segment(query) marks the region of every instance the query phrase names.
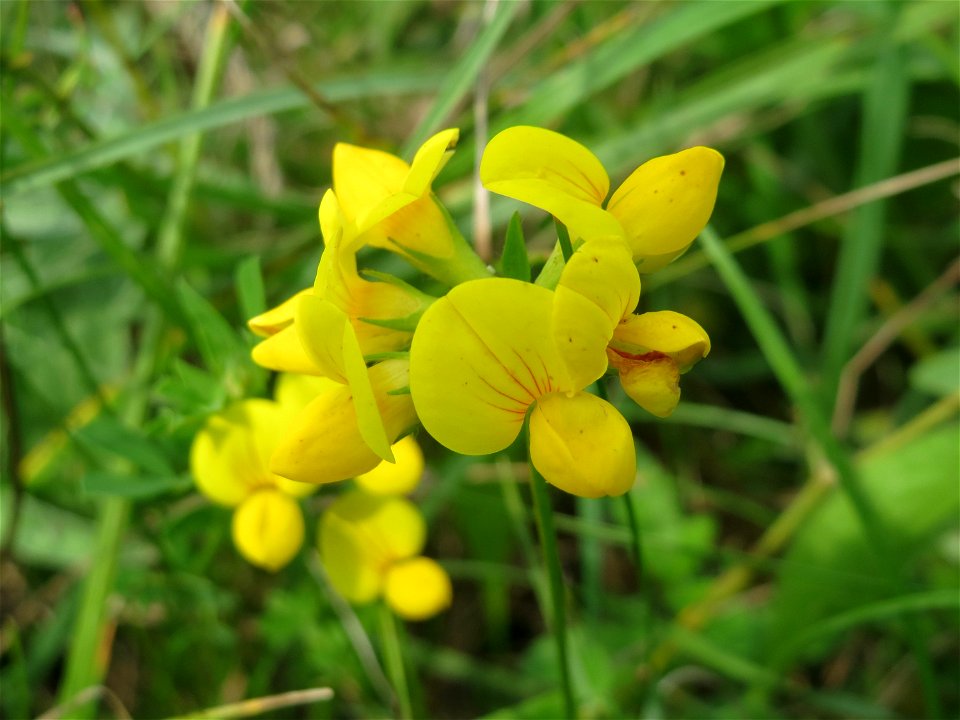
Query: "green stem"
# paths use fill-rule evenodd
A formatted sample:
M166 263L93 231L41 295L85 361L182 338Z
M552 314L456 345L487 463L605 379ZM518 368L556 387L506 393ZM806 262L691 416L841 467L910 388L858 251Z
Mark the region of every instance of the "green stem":
M412 706L397 624L391 609L382 601L379 608L382 646L384 657L384 663L393 686L399 709L399 717L403 720L409 720L413 717Z
M566 619L566 601L552 512L546 482L530 461L530 480L537 521L537 526L548 576L552 612L549 622L556 644L558 664L566 714L567 718L577 718L577 710L572 687L568 655Z

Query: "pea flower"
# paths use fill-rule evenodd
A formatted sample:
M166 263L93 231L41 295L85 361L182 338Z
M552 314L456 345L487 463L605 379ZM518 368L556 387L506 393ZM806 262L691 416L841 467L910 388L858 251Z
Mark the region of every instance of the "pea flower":
M452 591L449 577L437 562L421 555L426 540L426 525L415 505L403 498L391 495L374 495L359 489L344 493L333 502L321 517L319 536L320 553L332 585L347 599L354 603L366 603L382 596L391 609L399 616L409 620L425 620L444 610L451 603Z
M258 399L242 400L211 416L194 438L190 455L191 471L199 490L215 503L233 508L232 535L235 546L245 559L261 568L275 572L285 566L299 551L304 538L304 521L297 499L313 491L315 486L291 481L275 474L269 468L269 460L290 421L310 397L320 391L328 381L317 378L282 376L278 384L277 401Z
M461 454L482 455L503 450L517 438L529 411L530 454L532 463L548 482L570 493L585 497L623 494L632 486L637 461L629 424L611 404L582 390L593 380L594 370L584 365L605 352L606 341L601 337L591 353L561 352L552 329L555 293L539 286L510 279L496 278L460 284L425 311L413 340L410 357L410 387L415 408L426 430L443 445Z
M615 235L626 239L640 271L648 273L661 268L686 250L706 224L712 212L724 161L719 153L707 147L695 147L674 154L652 159L638 167L605 203L610 187L608 175L596 156L579 143L558 133L538 127L518 126L504 130L492 139L486 148L481 162L480 178L487 189L546 210L567 226L573 240Z
M463 238L446 210L432 192L432 183L451 156L459 136L459 129L449 129L437 133L423 144L410 164L389 153L342 143L335 146L333 153L333 186L348 224L352 226L352 243L373 245L399 254L420 270L449 285L490 275L488 269Z

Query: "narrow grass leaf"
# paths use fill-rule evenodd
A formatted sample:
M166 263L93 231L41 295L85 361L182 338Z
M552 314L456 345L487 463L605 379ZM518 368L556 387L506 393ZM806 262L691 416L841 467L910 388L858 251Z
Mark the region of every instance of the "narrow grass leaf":
M500 262L500 269L503 276L520 280L526 282L530 282L531 270L522 225L519 212L515 212L510 221L507 228L505 242Z
M259 256L250 256L238 265L235 272L235 282L242 318L248 319L260 314L266 310L265 293Z

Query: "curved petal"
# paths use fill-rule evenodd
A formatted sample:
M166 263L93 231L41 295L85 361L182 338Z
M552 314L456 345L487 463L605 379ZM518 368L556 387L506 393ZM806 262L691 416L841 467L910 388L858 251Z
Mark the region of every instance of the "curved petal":
M251 350L251 356L255 363L270 370L281 372L314 375L323 374L323 370L311 359L301 343L297 328L291 324L260 342Z
M635 170L614 193L606 209L621 222L641 272L647 273L658 269L685 251L705 226L713 210L720 178L724 165L723 155L707 147L694 147L675 154L652 159Z
M423 196L429 192L433 181L447 163L453 153L459 138L459 130L454 128L440 131L427 140L418 150L413 160L403 188L405 192L417 197Z
M709 336L701 326L689 317L672 311L656 311L631 316L616 328L611 346L613 350L626 359L652 352L661 353L668 356L675 361L681 374L686 372L697 362L709 354L711 347Z
M384 590L384 596L391 609L399 616L407 620L418 621L429 619L449 607L452 600L452 585L446 571L434 560L424 557L417 557L391 565L386 574Z
M679 371L676 363L666 355L654 352L640 358L634 359L620 366L620 381L627 395L643 408L655 416L663 418L672 414L680 399Z
M265 400L252 399L234 403L221 412L209 417L203 428L195 436L191 447L190 458L191 472L200 491L212 501L229 506L239 505L256 488L274 483L268 468L268 460L282 428L284 416L278 405Z
M551 326L557 347L566 365L572 388L582 389L603 375L607 368L606 347L620 321L633 310L639 300L640 280L625 241L618 237L605 237L585 242L571 257L563 269L556 290Z
M633 484L636 472L636 456L631 430L623 416L609 403L593 395L581 392L571 396L555 393L547 395L539 400L530 417L530 456L534 466L548 482L567 492L583 497L591 498L620 495L628 491Z
M366 443L360 429L351 391L348 386L337 385L313 400L287 429L270 461L270 469L277 474L295 481L318 484L341 481L371 470L382 460ZM387 394L408 387L408 362L400 360L389 360L370 367L369 376L388 438L395 439L411 429L416 422L413 403L409 394Z
M293 323L296 304L302 295L311 292L309 288L300 291L280 304L248 320L248 326L251 331L260 336L267 337L277 333Z
M385 152L338 142L333 151L333 184L335 192L345 215L352 222L359 225L359 218L387 198L402 191L410 168L406 162L395 156Z
M552 214L567 226L573 239L580 237L585 239L624 232L615 218L601 208L609 190L609 178L601 163L588 149L573 140L553 131L529 126L518 126L504 130L492 139L484 151L480 169L481 182L489 190L531 204Z
M361 434L369 447L382 459L393 461L393 457L363 356L354 330L347 315L332 303L316 295L303 296L298 305L295 325L304 348L308 355L327 377L347 383L350 388Z
M264 489L252 495L235 510L232 522L232 536L235 545L243 557L256 566L275 572L285 566L297 553L302 545L304 536L304 522L301 510L297 502L278 490Z
M310 402L323 393L340 385L334 381L325 377L283 373L278 377L274 393L275 400L280 406L288 417L295 418Z
M396 459L395 464L383 461L374 469L356 477L356 484L367 493L377 495L406 495L413 491L420 482L425 466L422 451L413 436L409 435L393 445L392 449Z
M410 360L410 387L419 417L427 431L442 444L459 453L471 455L487 454L507 447L519 433L528 407L541 395L560 388L564 374L549 328L553 297L550 290L504 277L468 282L457 286L424 313L413 339Z
M413 504L401 498L371 496L359 490L342 494L324 513L320 521L319 544L321 556L333 586L348 600L359 603L370 601L380 594L386 570L392 563L415 556L422 550L426 535L426 527L422 516Z

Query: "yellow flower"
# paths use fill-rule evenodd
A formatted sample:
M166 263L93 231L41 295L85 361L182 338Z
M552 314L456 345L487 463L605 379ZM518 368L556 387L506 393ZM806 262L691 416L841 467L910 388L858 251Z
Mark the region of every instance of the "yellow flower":
M391 496L378 496L355 490L341 495L324 513L320 521L319 541L320 553L332 584L336 590L352 603L366 603L382 596L399 616L412 620L422 620L433 616L449 606L452 594L449 577L435 561L420 556L426 537L426 525L416 506L404 499Z
M604 208L610 186L609 178L600 161L584 146L558 133L542 128L519 126L506 129L492 139L484 152L480 170L481 181L488 189L546 210L567 226L573 240L615 235L625 238L641 271L647 273L661 268L686 250L706 224L712 212L724 163L723 156L710 148L696 147L648 161L636 169L612 195Z
M269 460L292 417L299 408L299 393L294 393L289 383L283 382L288 388L283 403L259 399L241 401L210 417L194 438L190 456L191 471L199 490L215 503L234 508L233 536L236 547L249 562L272 571L278 570L289 562L302 545L304 532L303 519L295 499L313 491L314 487L278 476L269 470Z
M410 165L401 159L388 153L342 143L335 146L333 154L333 185L349 229L350 249L365 243L399 253L417 268L450 285L470 279L489 276L489 272L483 262L475 255L458 230L447 212L432 192L431 184L451 155L459 136L459 130L449 129L436 134L421 146Z
M631 432L624 418L607 402L581 391L595 378L595 356L605 354L605 338L590 352L562 352L557 348L568 339L555 337L552 327L555 293L538 286L509 279L498 278L459 284L424 313L411 346L410 386L416 410L426 430L443 445L461 454L478 455L502 451L517 438L530 407L530 458L547 481L568 492L585 497L623 494L633 484L636 460ZM581 340L570 337L569 345Z
M411 434L392 446L395 463L383 461L373 469L356 477L356 482L361 489L370 494L379 495L405 495L411 493L418 485L422 477L425 465L422 450Z

